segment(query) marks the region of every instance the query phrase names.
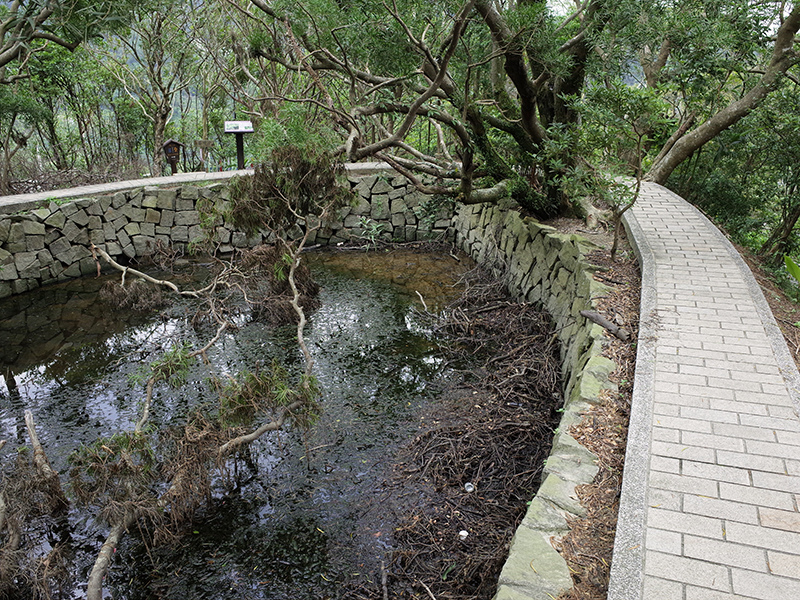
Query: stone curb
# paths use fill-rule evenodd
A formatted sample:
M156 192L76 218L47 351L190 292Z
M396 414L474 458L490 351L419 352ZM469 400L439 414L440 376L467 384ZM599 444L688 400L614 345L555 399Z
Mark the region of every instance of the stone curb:
M621 499L617 522L608 599L624 600L640 597L643 584L647 479L650 459L650 444L652 428L653 394L655 379L655 338L657 318L656 307L656 283L654 254L632 210L623 214L623 222L641 269L640 317L636 361Z

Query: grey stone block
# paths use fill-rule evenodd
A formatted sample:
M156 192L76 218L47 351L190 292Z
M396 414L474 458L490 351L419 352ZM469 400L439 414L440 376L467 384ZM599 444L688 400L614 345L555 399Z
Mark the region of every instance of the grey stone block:
M89 234L90 242L92 244L99 246L105 243L106 239L105 235L102 229L94 229L96 230L91 230Z
M174 209L177 196L177 192L174 190L159 190L157 195L156 208L163 210L170 210Z
M19 277L26 278L34 278L38 277L41 265L36 252L17 252L14 257L14 264Z
M178 226L188 226L195 225L200 223L200 215L198 211L194 210L189 210L185 211L180 211L175 214L174 219L174 224Z
M572 580L569 569L565 561L549 542L550 534L532 530L526 527L521 527L517 531L512 541L508 558L498 580L498 591L495 600L524 600L555 598L572 587Z
M69 220L73 222L80 227L84 227L88 224L89 220L89 216L85 209L81 208L69 217Z
M121 216L113 221L113 225L116 231L118 231L124 228L128 223L129 222L127 218L123 215L121 215Z
M109 241L106 245L105 249L108 254L112 256L118 256L122 254L122 248L118 243L114 241Z
M155 248L155 240L154 238L141 235L136 235L131 238L137 256L145 256L152 253Z
M78 263L80 270L82 276L93 275L97 274L97 264L95 260L91 257L87 257L82 259Z
M100 201L96 199L91 205L86 208L87 215L101 217L106 209L108 207L104 207Z
M390 218L390 209L389 200L387 195L376 195L372 197L372 205L370 214L371 218L378 221L387 220Z
M165 227L172 227L175 223L174 224L175 211L171 210L163 210L161 214L161 218L159 224L160 226Z
M19 278L11 282L13 292L11 293L15 295L25 293L31 289L35 289L35 284L32 284L31 280Z
M142 201L142 208L147 209L153 209L157 207L157 192L145 193L144 197Z
M101 214L104 214L111 207L113 196L109 195L99 197L98 204L101 210Z
M370 214L371 208L371 204L365 197L359 196L357 201L352 207L352 214L359 215L366 215Z
M79 210L79 207L75 201L73 201L66 204L63 204L58 207L58 210L64 214L68 218Z
M124 250L124 248L131 244L130 238L128 234L123 230L117 231L117 240Z
M145 222L150 223L160 223L161 219L161 213L153 208L147 208L145 214Z
M231 237L231 231L224 227L216 227L214 237L214 242L218 244L229 244Z
M68 221L65 225L62 231L64 235L70 242L75 243L81 243L78 241L82 236L82 234L85 234L85 230L81 228L76 224L72 221ZM85 236L88 242L88 235Z
M188 233L189 243L193 242L195 243L204 241L206 238L205 232L201 226L197 225L193 225L188 229Z
M12 253L23 252L27 250L27 243L26 243L24 230L22 224L17 222L18 223L12 223L10 229L5 245L6 250Z
M372 195L387 194L393 191L393 187L388 180L383 177L378 177L372 187Z
M46 207L41 207L43 208L38 208L30 211L30 215L38 222L42 222L51 215L51 210Z
M66 278L79 278L82 274L80 265L79 261L67 266L62 273L62 276Z
M346 228L353 228L360 227L361 223L362 216L353 214L347 216L344 220L343 225Z
M186 185L181 188L180 194L182 199L197 200L199 197L200 188L196 186ZM222 186L209 186L209 191L219 191Z
M124 206L127 202L127 196L125 192L118 192L112 196L111 207L115 209L119 209Z

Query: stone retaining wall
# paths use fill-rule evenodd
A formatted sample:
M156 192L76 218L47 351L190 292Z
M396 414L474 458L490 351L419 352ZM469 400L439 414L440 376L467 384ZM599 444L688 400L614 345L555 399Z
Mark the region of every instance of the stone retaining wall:
M213 183L205 186L187 184L173 188L143 187L95 197L44 201L35 208L8 215L0 215L0 298L25 292L40 286L97 272L90 244L103 248L114 258L133 259L152 253L158 243L184 252L206 241L216 252L229 253L238 248L254 247L270 237L266 231L249 237L230 224L224 217L230 199L230 186L226 183ZM389 240L408 241L441 237L450 225L450 213L426 215L425 204L427 197L415 191L404 178L373 174L349 177L356 198L353 204L340 210L336 218L322 228L310 239L310 243L329 244L376 237ZM302 235L301 223L290 231L290 235Z
M373 173L352 174L349 181L357 196L352 206L343 208L333 222L320 229L312 243L329 244L376 236L403 241L447 236L479 263L506 277L511 291L519 300L543 304L552 315L561 345L563 378L565 382L563 414L545 470L543 482L512 542L510 554L500 577L497 600L549 600L573 585L567 566L551 542L567 532L567 518L585 514L575 495L575 486L591 482L598 470L594 456L569 435L569 430L599 398L602 390L615 388L607 377L616 365L601 356L605 334L601 327L586 321L578 312L593 308L593 301L607 290L592 277L594 269L584 258L590 244L578 236L561 234L554 229L519 215L511 206L460 206L454 215L442 209L426 217L426 197L417 193L404 178ZM221 216L229 199L229 185L218 182L207 186L185 185L170 189L144 187L98 197L45 203L37 209L0 217L0 298L32 289L45 284L97 271L89 247L90 242L105 248L113 256L139 257L151 251L157 241L182 247L208 239L222 252L253 246L265 239L264 233L251 238L236 230Z
M582 419L582 414L599 401L603 389L616 389L607 377L617 366L601 355L606 335L602 328L579 315L581 310L594 308L593 301L606 293L607 288L593 278L594 267L584 258L591 244L579 236L562 234L529 218L523 218L510 206L460 206L454 219L455 242L479 263L492 269L496 275L507 277L510 292L521 301L543 304L552 316L561 345L562 371L565 383L563 413L544 472L544 479L512 541L509 556L500 577L496 600L550 600L572 587L570 572L564 560L553 547L552 539L562 537L568 530L567 519L572 516L584 516L585 512L575 495L575 486L592 482L598 470L595 456L568 434L571 426Z

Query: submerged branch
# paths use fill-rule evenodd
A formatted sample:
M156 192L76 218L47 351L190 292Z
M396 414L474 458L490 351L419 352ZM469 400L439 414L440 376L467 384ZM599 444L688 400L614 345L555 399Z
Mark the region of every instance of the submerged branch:
M157 279L135 269L121 265L117 262L104 250L92 244L91 248L93 256L98 263L97 254L109 263L109 265L123 273L123 282L125 277L128 273L156 285L168 287L177 294L187 296L197 297L200 292L194 291L181 291L176 284L167 280L163 280Z
M50 486L58 504L62 507L68 506L68 502L61 487L60 479L58 474L51 466L41 443L36 432L32 411L26 409L24 416L26 425L33 450L33 459L34 465L38 473Z
M237 437L230 440L224 444L218 449L217 453L220 458L225 457L239 447L243 445L249 444L256 440L267 432L279 430L284 424L293 411L300 409L305 403L299 400L282 409L278 417L271 422L263 424L259 427L251 432Z
M95 561L88 580L86 596L87 600L102 600L103 596L103 580L110 566L112 559L117 547L128 528L136 521L136 511L130 510L125 513L124 518L113 526L105 540Z

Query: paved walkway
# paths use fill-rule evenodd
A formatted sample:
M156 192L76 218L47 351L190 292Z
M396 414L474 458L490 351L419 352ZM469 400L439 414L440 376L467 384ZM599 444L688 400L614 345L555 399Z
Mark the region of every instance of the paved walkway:
M643 298L633 407L609 600L718 600L727 599L800 600L800 423L797 400L800 378L762 294L746 265L725 238L693 207L661 186L648 183L628 222L643 264Z

